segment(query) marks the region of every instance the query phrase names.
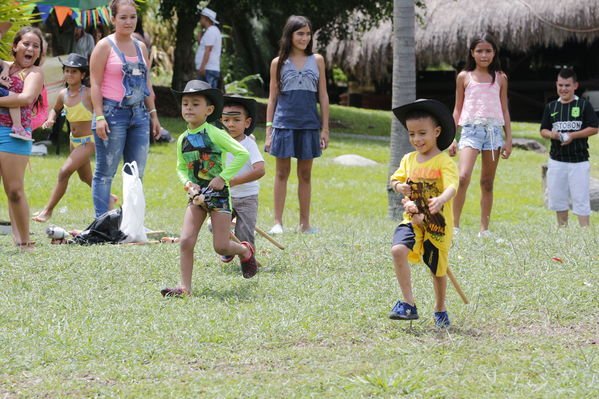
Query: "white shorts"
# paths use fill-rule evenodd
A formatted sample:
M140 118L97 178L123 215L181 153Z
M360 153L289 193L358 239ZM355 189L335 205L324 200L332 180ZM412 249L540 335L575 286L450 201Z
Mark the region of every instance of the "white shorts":
M580 216L587 216L591 214L590 199L590 161L572 163L562 162L550 159L548 161L547 181L549 209L553 211L568 211L571 207L574 214Z

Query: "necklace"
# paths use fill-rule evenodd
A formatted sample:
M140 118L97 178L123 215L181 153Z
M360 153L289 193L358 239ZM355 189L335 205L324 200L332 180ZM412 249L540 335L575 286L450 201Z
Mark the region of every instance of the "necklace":
M82 84L77 91L75 93L71 94L70 95L71 91L70 88L67 88L67 96L70 97L74 97L78 95L82 90L84 86Z

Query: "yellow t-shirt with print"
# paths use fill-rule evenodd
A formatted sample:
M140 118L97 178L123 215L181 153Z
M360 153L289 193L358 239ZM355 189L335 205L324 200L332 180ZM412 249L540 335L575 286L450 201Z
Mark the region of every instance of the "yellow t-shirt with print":
M453 232L453 221L452 200L447 201L438 213L433 215L428 210L428 203L429 199L440 196L447 188L452 187L457 191L459 182L457 167L447 153L443 152L424 162L418 162L417 158L418 152L407 153L401 160L399 168L391 177L391 184L396 181L410 184L412 192L410 198L424 214L424 222L420 225L413 226L416 237L416 243L409 257L410 262L419 262L424 252L422 247L425 240L429 240L441 252L447 254L451 245ZM411 216L405 212L402 224L411 223ZM447 265L443 265L441 273L444 274Z

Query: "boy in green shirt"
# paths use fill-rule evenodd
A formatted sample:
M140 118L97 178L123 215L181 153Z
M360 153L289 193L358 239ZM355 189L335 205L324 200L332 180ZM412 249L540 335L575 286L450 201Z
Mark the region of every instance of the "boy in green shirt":
M231 208L228 182L250 158L244 147L222 130L208 123L219 119L223 108L223 97L220 90L211 88L205 81L193 80L187 83L183 92L172 91L181 98L182 115L189 127L179 138L177 144L177 173L181 183L203 193L206 197L205 201L199 206L190 201L185 213L180 243L181 285L175 288L164 288L161 292L163 296L182 296L191 295L193 260L194 250L200 228L209 214L212 221L214 250L220 255L237 255L240 259L244 278L253 277L257 271L257 264L251 244L244 242L239 244L230 240L229 229L231 222ZM227 152L233 154L234 160L226 168L224 160Z

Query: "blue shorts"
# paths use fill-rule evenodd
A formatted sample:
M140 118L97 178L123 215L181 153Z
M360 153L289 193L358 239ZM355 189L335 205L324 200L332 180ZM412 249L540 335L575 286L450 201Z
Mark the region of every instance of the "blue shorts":
M269 153L278 158L289 158L293 157L299 160L309 160L321 156L320 137L320 131L316 129L282 129L274 128L272 134L272 140Z
M32 141L23 140L11 137L9 134L12 133L12 127L0 126L0 152L10 153L20 155L24 155L29 156L31 153L32 145ZM30 131L29 127L26 129Z
M447 268L447 257L448 253L445 251L441 251L429 240L425 240L423 244L424 253L422 255L422 259L432 273L434 275L440 277L445 275ZM403 245L412 251L416 242L416 236L412 224L400 224L395 230L393 238L393 246L399 245Z
M501 126L487 125L472 125L468 124L463 126L461 132L461 137L459 143L459 148L470 147L479 150L495 150L503 147L504 143Z

